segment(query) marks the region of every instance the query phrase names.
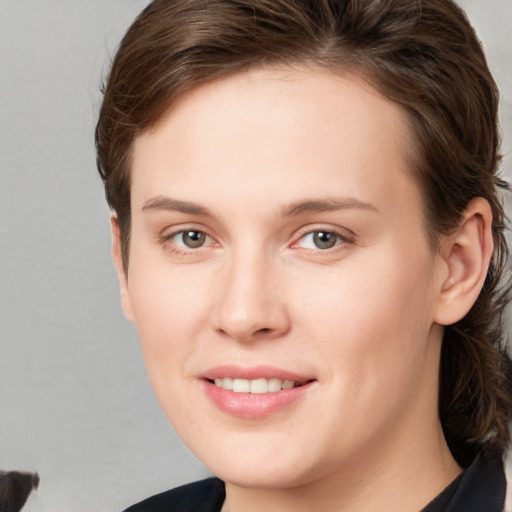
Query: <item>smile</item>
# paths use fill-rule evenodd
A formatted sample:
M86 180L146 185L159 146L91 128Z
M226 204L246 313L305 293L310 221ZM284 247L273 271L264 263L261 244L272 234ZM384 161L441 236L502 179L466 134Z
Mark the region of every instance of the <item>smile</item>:
M299 382L292 380L284 380L277 378L259 378L251 380L240 378L215 378L213 382L217 387L226 390L232 391L236 393L246 393L257 394L274 393L283 390L289 390L304 385L306 382Z
M252 419L263 418L285 409L293 403L300 402L318 386L318 382L316 378L299 374L276 368L261 366L246 368L235 365L226 365L211 369L200 376L199 381L205 394L213 404L222 411L233 417L244 419Z

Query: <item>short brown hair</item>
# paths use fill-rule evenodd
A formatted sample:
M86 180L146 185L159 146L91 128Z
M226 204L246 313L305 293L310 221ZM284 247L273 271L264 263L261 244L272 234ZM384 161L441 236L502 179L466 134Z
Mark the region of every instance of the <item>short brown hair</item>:
M495 251L485 284L473 308L464 319L445 329L441 361L440 392L440 418L449 444L460 464L467 464L475 449L493 449L502 454L509 442L508 425L512 415L512 367L504 348L502 314L511 287L500 280L507 257L504 229L504 215L498 189L507 185L498 177L499 137L497 126L498 91L489 70L479 42L463 11L451 0L154 0L137 18L122 41L110 70L96 132L97 160L109 204L117 214L121 232L125 271L128 271L130 228L130 160L134 141L141 132L156 123L176 97L194 86L251 68L275 64L307 64L339 73L356 73L406 112L414 141L412 171L423 191L427 231L434 248L441 234L448 234L456 227L471 198L484 197L492 208Z

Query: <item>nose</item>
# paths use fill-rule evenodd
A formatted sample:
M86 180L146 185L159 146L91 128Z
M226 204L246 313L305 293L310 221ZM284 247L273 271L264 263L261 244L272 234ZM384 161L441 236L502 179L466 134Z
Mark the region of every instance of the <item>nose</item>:
M277 276L279 273L270 262L260 255L235 257L219 275L220 284L218 289L219 293L213 316L214 328L219 333L239 341L254 341L258 339L275 339L287 333L290 328L290 318L281 281Z

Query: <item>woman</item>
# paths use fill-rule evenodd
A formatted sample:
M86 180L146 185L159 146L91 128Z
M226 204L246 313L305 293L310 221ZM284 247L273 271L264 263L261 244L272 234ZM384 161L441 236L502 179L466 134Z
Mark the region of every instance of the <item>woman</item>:
M459 7L447 0L187 0L155 0L140 14L121 43L107 83L96 134L99 168L112 211L113 252L120 279L124 312L137 327L149 376L161 405L180 437L217 477L164 493L131 507L130 511L162 510L197 511L502 511L505 491L502 458L507 447L512 398L511 363L503 348L501 317L510 287L500 279L505 260L504 216L497 189L506 185L498 178L497 91L476 36Z

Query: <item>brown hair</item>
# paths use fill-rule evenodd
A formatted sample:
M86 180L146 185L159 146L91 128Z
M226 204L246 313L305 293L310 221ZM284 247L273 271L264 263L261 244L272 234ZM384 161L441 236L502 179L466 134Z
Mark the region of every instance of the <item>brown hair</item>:
M156 123L176 97L196 85L253 67L275 64L307 64L340 73L357 73L388 99L402 106L409 118L414 141L412 169L424 193L427 231L434 247L441 234L447 234L456 227L467 204L473 197L483 197L492 205L495 250L492 263L478 300L465 318L445 330L442 353L440 384L440 418L450 447L461 464L467 464L475 449L494 449L502 453L509 443L508 425L512 415L512 375L510 359L505 354L501 316L511 288L500 281L507 256L504 234L504 214L497 189L507 185L497 177L499 142L497 123L498 93L478 40L462 10L451 0L154 0L137 18L121 42L106 85L96 133L97 161L109 204L117 214L121 232L125 268L128 272L130 228L130 157L134 141L140 132Z

